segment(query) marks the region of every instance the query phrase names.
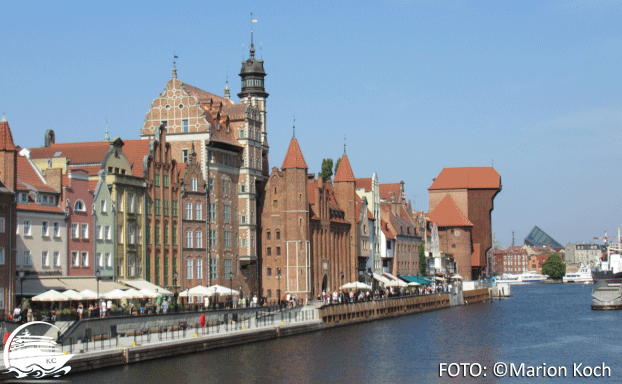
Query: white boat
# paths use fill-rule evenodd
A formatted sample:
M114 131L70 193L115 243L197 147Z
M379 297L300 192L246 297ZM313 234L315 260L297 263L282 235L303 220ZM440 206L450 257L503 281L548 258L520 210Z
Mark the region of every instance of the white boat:
M33 336L26 330L24 334L15 337L11 343L9 349L9 362L10 366L25 372L37 366L46 371L52 371L61 368L74 355L65 354L56 347L56 343L51 337L39 336Z
M539 283L544 281L547 277L538 273L534 271L526 271L520 274L505 274L496 280L496 284L505 283L512 285L526 284Z
M592 272L590 268L581 264L579 271L566 274L563 278L563 283L592 283L593 281Z

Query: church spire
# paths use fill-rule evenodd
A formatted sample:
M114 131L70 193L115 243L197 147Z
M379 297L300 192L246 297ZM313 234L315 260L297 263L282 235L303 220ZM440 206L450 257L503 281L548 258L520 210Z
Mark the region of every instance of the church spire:
M293 122L293 135L292 139L294 140L296 139L295 134L295 117L294 115Z
M228 86L228 75L226 72L226 83L224 91L224 98L230 100L230 90Z
M108 122L106 118L106 131L104 139L105 141L109 141L110 139L108 129Z

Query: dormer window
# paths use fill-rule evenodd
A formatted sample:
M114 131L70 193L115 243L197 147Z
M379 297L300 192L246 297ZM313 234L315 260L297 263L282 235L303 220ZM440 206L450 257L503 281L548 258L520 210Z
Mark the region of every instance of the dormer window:
M220 122L218 121L216 121L216 128L219 132L220 128Z
M20 192L18 195L18 202L27 203L28 203L28 193L24 192Z
M84 202L81 200L77 200L74 206L74 210L77 211L83 212L86 210Z

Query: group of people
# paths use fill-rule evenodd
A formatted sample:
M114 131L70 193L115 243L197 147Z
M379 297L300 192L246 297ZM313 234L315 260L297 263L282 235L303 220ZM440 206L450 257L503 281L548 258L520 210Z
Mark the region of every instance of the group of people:
M28 302L26 299L22 299L22 302L15 308L13 312L12 319L14 322L18 322L22 323L29 322L33 321L33 315Z

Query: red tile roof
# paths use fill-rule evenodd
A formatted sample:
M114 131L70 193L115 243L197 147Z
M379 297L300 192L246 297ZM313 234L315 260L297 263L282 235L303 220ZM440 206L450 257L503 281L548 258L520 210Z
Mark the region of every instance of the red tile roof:
M309 169L304 159L303 155L299 146L296 137L292 138L281 169L288 169L292 168L303 169Z
M371 191L372 183L372 178L356 178L355 180L356 184L356 188L359 189L364 188L365 192L367 192Z
M466 226L473 226L473 225L462 211L458 207L450 195L446 195L443 199L429 216L431 221L436 222L439 227Z
M145 155L149 155L149 148L151 140L142 140L130 140L124 141L124 145L122 149L128 160L132 168L132 175L136 177L143 177L143 162Z
M234 102L221 96L216 95L185 83L180 84L190 95L195 97L202 103L208 102L211 98L214 102L214 104L222 102L223 106L227 104L232 104Z
M52 144L48 147L30 148L30 158L35 159L44 159L53 158L58 153L57 157L64 157L68 159L71 165L80 164L88 164L101 163L105 155L110 148L110 143L107 141L98 141L94 142L62 143Z
M394 234L390 230L387 223L383 220L381 220L381 229L382 231L385 235L387 239L393 239L395 238Z
M347 155L344 154L341 159L340 163L335 176L332 182L354 182L356 181L349 161Z
M34 189L38 191L57 193L61 192L48 186L41 178L39 173L26 157L22 156L17 156L17 190L27 190Z
M0 150L17 150L13 140L11 131L7 120L5 116L3 116L0 122Z
M47 212L63 214L66 212L63 209L57 206L41 205L36 204L34 201L30 203L17 203L17 211L26 211Z
M222 119L220 121L220 130L216 129L213 125L211 131L211 140L228 144L234 146L238 147L242 147L242 146L235 137L234 129L230 129L230 132L226 133L226 120Z
M458 189L501 189L501 177L493 167L460 167L458 168L444 168L434 181L429 190Z
M388 184L379 184L379 192L380 198L385 200L387 201L391 201L391 196L395 196L396 201L399 199L400 195L400 183L390 183Z

